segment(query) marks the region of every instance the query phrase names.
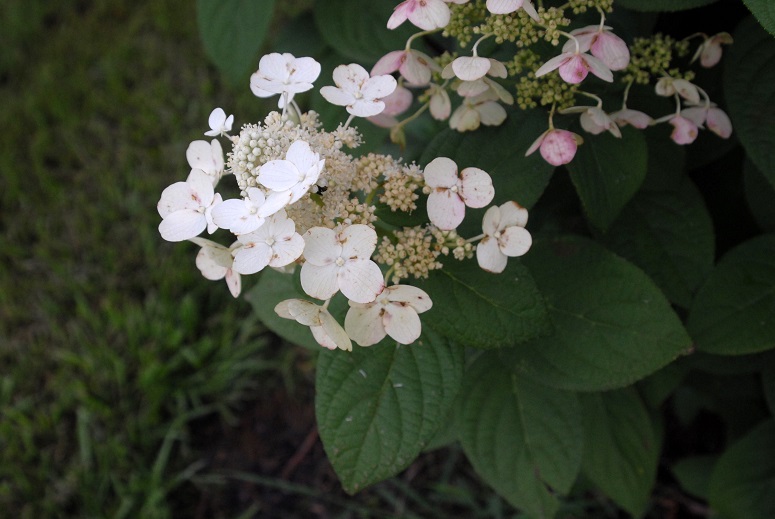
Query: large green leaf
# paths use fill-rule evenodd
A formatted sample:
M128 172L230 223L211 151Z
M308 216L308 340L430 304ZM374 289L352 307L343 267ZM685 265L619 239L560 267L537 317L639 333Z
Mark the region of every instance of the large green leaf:
M737 355L764 351L775 347L775 235L764 235L748 241L729 252L718 264L697 294L688 319L687 327L700 350L716 354Z
M775 39L758 25L754 19L750 18L741 23L734 35L735 43L730 47L724 74L724 86L729 113L735 127L738 137L756 166L773 185L775 185L775 65Z
M510 370L500 357L499 352L486 352L472 365L466 375L458 422L460 440L467 456L476 470L491 486L516 507L524 509L534 517L553 517L559 505L555 493L566 494L575 480L580 467L583 444L580 408L577 397L574 393L553 389L530 381Z
M640 11L658 12L659 11L677 11L690 9L707 5L713 3L718 0L616 0L616 6L620 6Z
M661 292L640 269L589 240L577 236L538 240L523 260L532 273L541 292L546 298L554 328L554 334L536 338L516 348L518 365L522 372L543 383L563 389L595 391L626 386L656 371L689 349L691 342L680 321Z
M622 138L618 139L607 133L587 138L568 167L572 181L582 202L584 210L590 222L598 229L605 230L612 224L623 208L641 186L647 174L647 146L644 138L638 131L631 128L623 128Z
M464 361L464 349L426 329L418 341L410 346L399 345L389 339L369 348L357 347L351 352L323 350L318 359L316 386L316 415L321 439L327 454L345 490L351 494L395 474L410 464L444 423L461 384Z
M775 4L770 0L742 0L751 11L762 26L773 35L775 35Z
M376 61L389 52L403 49L408 38L419 30L408 22L393 31L387 29L387 22L397 3L391 0L372 0L365 2L361 0L325 0L316 2L314 14L318 29L327 43L340 54L358 62L368 70Z
M197 0L197 19L201 37L208 56L228 79L235 84L247 80L247 76L258 63L258 53L265 39L272 17L275 0Z
M651 419L643 403L632 388L622 390L581 396L583 415L585 440L582 470L603 492L635 517L641 517L654 483L661 444Z
M728 519L770 519L775 517L775 420L766 420L726 450L719 459L711 476L709 488L709 500L713 509Z
M643 269L663 291L672 302L685 308L690 306L694 292L712 270L714 261L714 233L711 219L700 194L689 180L684 180L676 190L664 191L642 191L633 198L603 239L609 248Z
M716 455L704 455L702 456L694 456L682 459L675 463L671 468L671 470L683 489L694 496L707 500L710 477L714 466L718 458Z
M517 259L511 258L506 269L502 274L492 274L481 269L474 260L459 262L451 259L446 261L443 269L432 271L428 279L415 283L432 296L433 308L422 315L424 325L432 328L436 331L468 346L479 348L496 348L513 345L550 331L546 306L528 270Z
M758 170L748 158L744 163L743 169L746 200L752 215L760 227L764 230L770 232L775 231L775 186L768 181Z

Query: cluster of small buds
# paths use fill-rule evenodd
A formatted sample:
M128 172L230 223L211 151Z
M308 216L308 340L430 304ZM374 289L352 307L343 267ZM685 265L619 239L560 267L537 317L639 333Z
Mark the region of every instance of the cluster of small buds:
M568 0L568 8L575 14L580 14L585 12L588 10L601 10L609 13L613 11L613 4L614 0Z
M451 253L453 258L459 261L472 258L475 250L474 244L458 235L457 230L442 230L433 226L430 230L435 241L433 245L435 251L442 255L447 256Z
M689 52L689 40L676 40L669 36L658 33L648 38L641 37L635 38L630 48L630 61L621 79L625 83L633 82L640 84L648 84L655 78L660 77L665 71L672 77L689 80L694 80L694 72L690 70L681 71L674 63L677 58L685 58Z
M374 259L379 263L387 265L391 274L392 283L398 283L403 279L407 279L411 277L418 279L426 279L431 271L443 268L443 264L436 259L441 253L434 243L434 236L426 226L406 227L393 233L393 238L383 237Z
M422 178L415 169L407 167L399 170L392 175L385 175L385 180L383 184L383 191L380 195L379 199L381 203L386 204L393 211L413 212L417 207L416 202L419 198L417 191L422 188Z

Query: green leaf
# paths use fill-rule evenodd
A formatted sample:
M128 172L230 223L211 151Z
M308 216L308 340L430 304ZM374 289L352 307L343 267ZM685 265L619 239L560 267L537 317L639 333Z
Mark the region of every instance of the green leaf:
M366 2L359 0L326 0L316 2L314 14L319 31L328 44L340 54L352 60L357 61L368 70L376 61L389 52L403 49L408 38L419 30L407 22L395 30L389 30L386 25L396 3L391 0L373 0Z
M257 68L259 51L263 43L270 25L274 8L274 0L253 1L249 0L197 0L197 18L200 34L207 54L214 63L230 82L237 84L246 80L253 67Z
M714 455L707 455L703 456L695 456L682 459L674 464L671 469L673 473L683 489L689 493L700 498L707 500L709 483L711 474L718 457Z
M763 390L767 404L771 414L775 417L775 364L771 363L766 365L761 374Z
M511 258L505 271L500 274L492 274L481 269L474 260L458 261L451 259L446 261L443 269L432 271L427 279L414 284L431 294L434 308L423 314L423 323L437 332L471 347L488 349L509 346L530 339L548 331L548 315L544 302L528 270L516 258Z
M655 480L660 448L660 440L645 406L632 388L622 390L581 396L585 440L582 470L603 492L635 517L642 515Z
M587 217L594 226L604 231L612 224L623 208L641 186L647 174L647 148L644 137L636 130L631 128L623 128L621 140L607 133L588 137L578 151L573 161L567 166Z
M458 419L460 439L467 456L480 476L508 501L536 517L553 517L559 505L554 493L567 494L576 478L579 470L583 445L580 408L576 395L537 384L519 376L507 367L497 352L488 352L481 355L467 372Z
M775 61L775 40L750 17L741 23L734 35L735 43L730 47L724 72L724 87L729 113L734 125L738 137L755 165L775 187L775 69L772 65Z
M685 308L689 308L694 293L713 268L715 250L712 220L698 191L689 180L684 180L678 189L667 191L643 191L637 194L625 208L603 239L609 248L643 269L672 302Z
M687 328L701 351L717 354L736 355L760 352L775 347L775 235L763 235L746 242L731 251L721 260L697 294L687 322Z
M753 164L750 159L746 159L743 166L744 175L745 193L748 206L759 227L766 231L770 232L775 231L775 187L762 174Z
M759 22L770 34L775 35L775 4L770 0L742 0Z
M720 514L729 519L770 519L775 516L775 420L766 420L726 450L719 459L711 476L709 488L709 500L712 508Z
M691 341L678 318L661 292L640 269L589 240L577 236L538 240L523 260L532 273L541 292L546 298L554 331L552 335L536 338L516 348L519 368L532 378L557 388L585 391L596 391L626 386L660 369L689 348Z
M655 12L660 11L678 11L690 9L711 4L718 0L617 0L615 5L641 11Z
M410 346L399 345L389 339L369 348L357 347L351 352L323 350L318 358L316 385L316 415L321 439L327 454L345 490L350 494L391 476L408 466L443 425L461 385L464 361L464 348L446 340L426 328L418 341Z

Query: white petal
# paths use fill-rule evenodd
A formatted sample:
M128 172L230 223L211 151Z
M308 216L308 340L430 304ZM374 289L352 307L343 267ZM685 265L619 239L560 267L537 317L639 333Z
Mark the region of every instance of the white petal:
M351 306L346 315L344 328L351 339L361 346L370 346L379 342L386 336L386 332L382 323L382 310L381 305L375 304L363 305Z
M593 74L599 78L607 82L613 82L613 73L603 61L591 55L586 54L582 54L582 58L586 63L590 71Z
M500 226L501 216L499 206L491 206L485 213L482 225L483 233L489 236L493 235L500 230Z
M338 286L342 293L349 299L359 303L368 303L374 301L378 294L382 292L384 285L382 274L377 264L369 259L356 259L346 261L344 265L338 272Z
M419 338L421 331L421 324L420 319L417 313L413 308L396 304L392 304L387 307L382 319L385 330L390 337L402 344L411 344Z
M681 115L695 123L698 126L703 126L706 120L708 114L708 110L704 107L691 107L682 110Z
M384 102L361 99L346 108L350 114L360 117L371 117L380 114L384 110L385 106Z
M312 334L318 342L325 347L332 349L336 348L348 351L352 351L352 344L350 339L345 331L342 327L327 310L321 310L320 314L322 322L321 327L311 327Z
M272 249L265 243L256 243L251 246L245 246L236 251L234 255L234 263L232 269L244 275L248 275L256 273L262 270L268 265L272 255Z
M452 68L458 78L465 81L472 81L484 77L490 68L491 64L489 59L482 57L473 56L471 57L463 56L455 59L452 63Z
M226 275L228 268L224 266L218 261L213 253L214 248L210 247L202 247L198 253L195 262L197 267L205 278L209 280L217 280L221 279Z
M415 86L427 85L430 81L432 76L432 69L439 69L438 65L427 55L421 52L412 50L407 54L407 58L400 68L402 76L411 84ZM375 75L373 71L371 75Z
M465 211L465 204L457 194L445 189L445 190L431 192L427 200L427 210L430 221L436 226L443 230L451 230L457 228L464 219Z
M502 253L510 257L515 257L524 255L530 248L532 244L532 237L528 231L522 227L516 226L505 228L498 240L499 247Z
M504 64L501 62L492 58L488 58L490 63L490 67L487 74L493 77L506 78L508 74L508 72Z
M303 90L295 90L295 92L302 92L312 87L312 83L317 79L321 71L321 64L311 57L299 57L291 61L291 72L289 77L289 81L299 84L308 85L308 87Z
M492 201L495 193L491 177L484 171L477 168L470 167L464 169L461 173L461 181L462 187L460 195L467 207L478 208L484 207Z
M335 83L339 88L346 92L354 95L361 90L362 86L369 78L368 72L361 66L355 63L347 65L340 65L335 68L332 75Z
M341 256L347 260L356 258L363 259L369 259L376 248L378 238L375 230L366 225L359 224L349 226L339 233L338 240L341 245Z
M189 209L185 209L171 213L165 217L159 225L159 231L163 239L172 242L176 242L189 239L199 235L205 230L207 223L204 214L198 211Z
M294 320L306 326L317 326L321 325L320 314L321 307L311 302L299 299L290 299L282 301L276 305L274 309L278 316L288 319Z
M174 212L187 209L194 210L198 209L202 205L188 183L184 182L176 182L163 190L161 197L157 205L158 214L163 218Z
M389 74L398 70L408 57L406 51L399 50L390 52L379 59L373 67L370 73L373 76Z
M446 157L438 157L430 162L424 169L424 173L425 183L432 188L436 188L440 187L447 188L457 185L459 180L457 166L453 160Z
M457 85L456 91L460 96L469 98L477 96L487 91L489 88L488 84L482 78L472 81L462 81Z
M520 0L487 0L486 7L488 11L494 14L507 14L511 13L515 11L521 7L522 1Z
M217 106L210 114L208 119L208 123L211 129L219 133L224 124L226 120L226 115L223 109Z
M237 273L230 269L227 272L225 276L225 280L229 289L229 290L233 297L237 298L241 291L241 277L239 273Z
M395 303L405 303L410 305L418 313L422 313L432 308L432 302L428 294L424 291L416 287L409 285L395 285L386 288L388 300Z
M291 144L286 154L286 160L292 163L301 174L305 173L314 166L318 165L319 155L311 150L310 144L302 140L297 140Z
M535 77L537 78L542 76L558 68L571 58L571 55L568 53L563 53L550 59L535 72Z
M433 118L437 120L445 120L450 116L451 110L451 101L448 94L445 90L435 91L431 97L430 102L430 111Z
M339 88L331 86L325 86L320 89L321 95L330 103L339 106L348 106L356 101L354 95Z
M289 189L293 186L298 183L301 175L297 167L290 160L271 160L262 165L259 170L258 181L264 186L274 191L284 191Z
M446 27L450 19L450 11L448 6L441 0L423 0L418 8L408 14L408 19L416 26L424 30L431 30Z
M476 106L476 110L479 114L481 123L487 126L497 126L503 123L507 115L505 109L499 104L493 101L491 101Z
M549 130L547 130L538 137L531 145L528 149L525 154L526 157L530 155L536 151L539 148L547 134L549 133Z
M532 4L532 0L524 0L522 7L525 12L536 22L540 22L540 18L535 8Z
M394 92L397 86L397 81L391 75L381 75L379 76L371 77L364 83L361 89L361 92L364 98L370 100L374 100L383 98Z
M319 266L331 264L342 255L342 247L337 238L334 230L322 227L313 227L306 232L303 236L305 242L304 255L306 261Z
M297 260L302 254L304 247L304 242L302 238L299 234L296 233L275 243L273 247L273 255L268 264L273 267L283 267Z
M516 226L525 227L528 221L528 211L517 203L513 201L509 201L499 206L501 218L500 229L501 230L507 227Z
M476 248L476 255L479 266L486 271L494 273L501 273L507 267L507 257L501 252L496 238L486 237L480 241Z
M730 137L733 130L731 121L727 114L722 110L718 108L709 108L706 122L708 129L715 133L721 138L726 139Z
M260 207L257 214L259 217L264 218L271 216L284 209L288 205L290 204L293 197L293 193L290 189L285 191L272 191L265 201Z
M302 266L300 274L301 285L305 293L318 299L326 300L333 296L339 289L337 282L337 275L339 268L334 264L330 264L322 266L318 266L306 261Z

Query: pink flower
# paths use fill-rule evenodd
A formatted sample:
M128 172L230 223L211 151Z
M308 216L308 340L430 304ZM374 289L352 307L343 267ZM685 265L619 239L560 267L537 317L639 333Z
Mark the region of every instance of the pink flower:
M385 75L398 71L407 80L408 84L415 86L422 86L426 85L430 82L433 71L439 71L440 68L433 59L426 54L412 49L401 51L394 51L387 54L381 58L374 66L371 71L371 76Z
M558 129L550 129L540 135L527 151L525 156L529 156L540 148L541 155L547 162L555 166L563 165L572 161L577 151L578 145L583 144L583 139L578 135L569 131Z
M606 26L593 25L574 30L570 34L576 38L576 43L574 40L568 40L563 47L563 52L570 52L575 51L577 41L580 53L590 51L593 56L599 59L612 71L625 69L629 63L630 57L630 53L627 45L621 38L610 32L611 27Z
M456 163L447 157L438 157L429 163L424 170L425 185L431 189L427 202L427 209L429 218L432 224L443 230L451 230L457 228L464 219L465 207L478 208L484 207L491 202L494 196L494 189L491 177L483 170L471 167L463 169L459 175Z
M677 144L682 145L691 144L698 137L698 126L691 120L680 115L676 115L669 120L669 123L675 128L671 134L671 139Z
M722 56L722 44L733 44L733 37L728 32L722 32L708 38L700 45L691 61L693 62L699 58L701 66L705 68L710 68L716 65L720 60Z
M613 75L610 69L599 59L591 55L580 52L573 51L571 52L564 52L548 61L535 72L536 79L556 69L559 69L559 74L564 81L570 84L577 84L582 82L590 72L601 79L608 82L613 82Z
M593 106L577 106L559 111L563 114L577 113L581 113L580 119L580 123L583 129L590 134L597 135L605 131L608 131L617 138L621 138L621 133L618 127L611 117L600 108Z
M387 23L387 29L394 29L400 25L408 19L413 24L423 30L431 30L445 27L449 23L450 17L450 10L446 3L442 0L406 0L397 6Z
M696 86L687 80L680 79L676 79L666 76L659 79L655 86L655 91L657 95L668 97L675 95L676 93L681 97L687 100L690 104L700 104L700 96L699 91Z
M393 93L382 99L385 104L385 108L382 113L367 118L374 124L381 127L390 128L399 123L395 116L403 113L411 106L413 99L412 93L406 88L399 85Z
M726 113L711 102L708 106L699 106L687 108L681 111L683 116L690 120L699 127L707 126L708 129L722 138L726 139L730 137L732 133L732 125L731 121Z

